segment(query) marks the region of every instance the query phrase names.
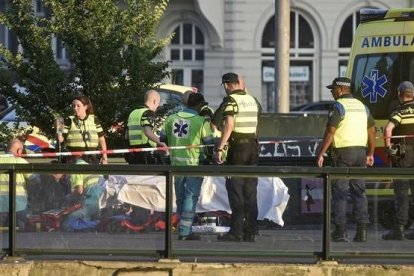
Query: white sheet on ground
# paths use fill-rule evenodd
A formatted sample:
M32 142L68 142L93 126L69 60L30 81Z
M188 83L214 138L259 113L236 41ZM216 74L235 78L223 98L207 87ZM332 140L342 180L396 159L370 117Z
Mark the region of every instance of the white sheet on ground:
M165 176L144 176L132 175L130 176L110 176L108 180L104 182L105 191L101 198L101 208L105 207L108 203L108 199L115 196L117 200L147 209L151 209L157 211L165 211L166 191ZM286 208L289 198L288 189L280 178L274 177L259 177L257 193L258 201L258 220L268 219L282 226L285 225L282 216ZM196 210L197 212L220 211L224 211L231 213L228 200L224 177L204 177L201 191ZM173 192L173 208L175 211L175 195Z

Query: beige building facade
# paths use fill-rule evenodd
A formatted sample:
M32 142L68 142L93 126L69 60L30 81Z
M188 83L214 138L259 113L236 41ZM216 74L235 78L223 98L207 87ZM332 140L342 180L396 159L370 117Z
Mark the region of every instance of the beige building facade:
M288 93L290 108L311 102L331 99L330 93L325 87L335 77L345 74L348 57L354 31L358 23L359 10L363 8L380 8L385 9L414 7L414 0L234 0L170 0L167 10L159 25L157 36L162 37L175 33L171 43L158 58L162 60L170 60L171 79L164 80L166 82L198 87L213 108L220 104L225 93L220 84L222 74L232 71L244 76L248 91L259 99L265 112L275 112L274 65L275 42L274 27L275 1L288 1L290 8L290 48L289 87L282 87L282 93ZM69 56L60 39L54 39L52 44L57 62L65 69L70 69ZM16 38L4 25L0 25L0 42L14 52L20 51ZM32 0L37 14L45 16L45 10L41 0ZM8 0L0 0L0 10L5 10Z
M170 68L173 77L168 82L198 87L212 107L217 107L225 94L220 84L222 74L232 71L244 76L249 92L261 101L264 111L274 112L274 26L275 0L170 0L169 7L159 26L158 35L162 38L175 31L175 35L170 45L159 58L172 61ZM385 0L381 1L371 0L277 0L290 2L290 51L289 86L282 91L289 94L290 107L321 100L332 100L330 93L325 87L335 77L345 74L347 62L354 31L359 21L359 11L363 8L380 8L385 9L414 7L414 0Z

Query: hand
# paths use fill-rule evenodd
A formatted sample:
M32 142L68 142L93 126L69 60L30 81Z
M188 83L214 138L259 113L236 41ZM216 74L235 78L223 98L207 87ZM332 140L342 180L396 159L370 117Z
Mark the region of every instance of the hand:
M397 155L398 149L397 147L389 146L385 148L385 152L387 156L392 157Z
M169 151L168 148L167 144L166 144L162 142L158 142L157 145L157 147L164 148L166 149L159 149L165 152L165 154L168 154Z
M108 164L108 160L107 157L101 157L100 163L103 164Z
M324 159L323 155L319 155L317 158L317 163L318 167L323 167Z
M373 166L374 162L374 156L370 155L368 155L366 159L366 165L369 166Z
M214 161L218 164L222 164L223 162L222 157L222 153L224 152L220 151L219 152L218 150L214 156Z

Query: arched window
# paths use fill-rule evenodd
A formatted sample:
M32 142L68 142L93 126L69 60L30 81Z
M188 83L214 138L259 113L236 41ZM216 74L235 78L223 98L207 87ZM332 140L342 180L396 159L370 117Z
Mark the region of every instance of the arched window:
M172 62L170 67L172 68L172 82L176 84L186 85L196 87L202 91L203 89L204 46L205 43L203 34L199 27L192 23L181 23L175 28L173 37L170 45L169 46L169 58Z
M291 108L314 101L313 91L314 81L315 56L316 54L314 32L308 20L300 12L292 11L290 14L290 84L289 99ZM275 34L274 24L275 19L273 15L266 25L263 32L262 41L262 51L263 85L266 89L267 101L267 112L275 112L275 104L274 79L273 75L274 71L274 58Z

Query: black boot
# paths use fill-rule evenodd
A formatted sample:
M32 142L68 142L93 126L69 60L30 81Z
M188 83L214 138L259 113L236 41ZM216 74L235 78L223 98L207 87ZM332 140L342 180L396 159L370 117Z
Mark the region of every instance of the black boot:
M346 226L345 224L339 224L335 226L335 230L333 231L331 236L333 241L336 242L348 242L349 240L347 239Z
M357 230L355 235L353 239L354 242L366 242L367 240L367 224L365 223L358 223L357 226Z
M396 224L392 230L382 236L382 239L387 240L403 240L405 239L404 234L404 225L398 224Z

